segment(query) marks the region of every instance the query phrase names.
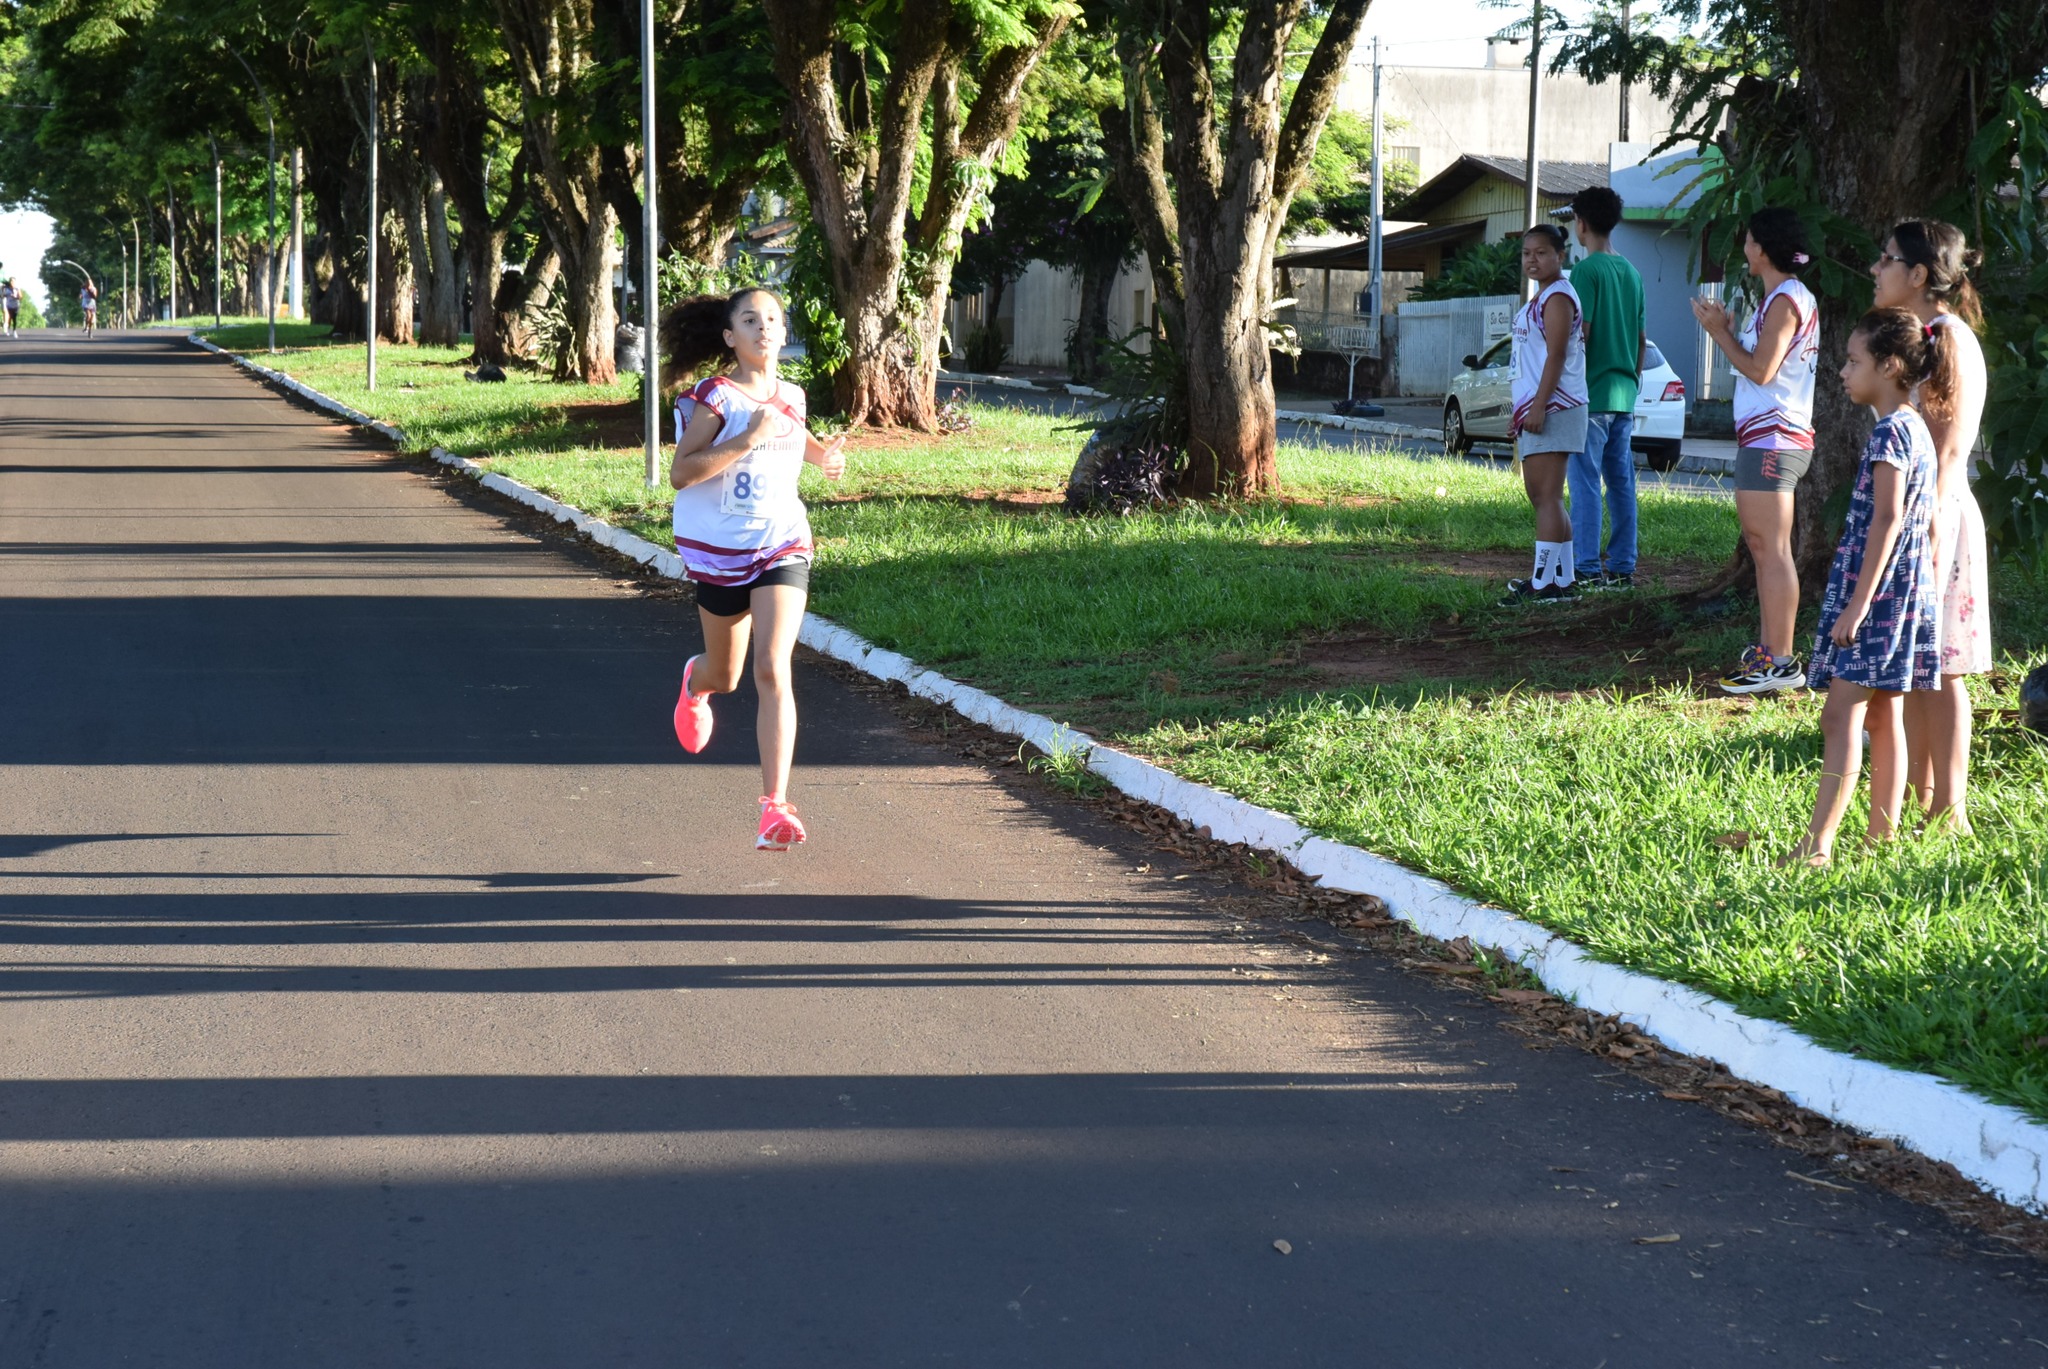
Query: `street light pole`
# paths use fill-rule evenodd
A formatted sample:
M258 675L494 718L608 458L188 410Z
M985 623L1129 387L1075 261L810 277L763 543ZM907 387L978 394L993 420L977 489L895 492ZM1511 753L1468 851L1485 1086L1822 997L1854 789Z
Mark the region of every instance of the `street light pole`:
M642 306L643 324L641 388L644 431L645 481L649 489L658 487L660 474L659 349L657 334L659 249L656 189L656 121L655 32L653 0L641 0L643 168L642 279Z
M368 231L366 245L367 262L366 389L371 392L376 390L378 277L378 141L379 123L377 67L373 41L366 35L365 41L369 64Z
M302 150L295 146L292 152L291 177L291 210L289 255L290 267L288 279L289 286L290 315L295 320L304 320L303 297L303 247L304 243Z
M177 260L174 193L167 177L166 183L168 231L170 254L168 290L169 320L175 328L177 317Z
M1384 134L1381 100L1381 40L1376 34L1373 45L1373 85L1371 171L1371 214L1369 260L1374 352L1376 357L1384 358L1384 323L1382 235L1384 230L1383 171L1385 164L1382 145Z
M135 215L131 214L131 230L133 235L135 268L134 283L134 309L128 310L128 300L124 298L124 309L128 314L129 322L127 326L134 326L139 320L143 296L143 275L141 269L140 250L139 221Z
M1540 164L1538 153L1538 133L1540 121L1541 59L1543 0L1534 0L1531 32L1530 83L1527 144L1525 164L1525 229L1536 224L1540 205L1539 188ZM1526 280L1521 294L1525 300L1530 297L1534 282Z
M222 325L222 217L223 203L222 180L222 165L216 142L214 149L215 191L216 189L214 301L217 329Z

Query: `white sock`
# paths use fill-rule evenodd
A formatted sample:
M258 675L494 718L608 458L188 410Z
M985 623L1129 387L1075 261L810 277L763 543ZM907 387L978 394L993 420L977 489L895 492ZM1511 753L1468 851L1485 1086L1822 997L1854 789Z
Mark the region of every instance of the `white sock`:
M1535 544L1534 566L1530 582L1532 588L1540 589L1549 585L1552 581L1555 562L1555 544L1539 540Z
M1569 586L1575 582L1575 545L1571 540L1553 544L1555 551L1553 571L1553 582L1560 586Z

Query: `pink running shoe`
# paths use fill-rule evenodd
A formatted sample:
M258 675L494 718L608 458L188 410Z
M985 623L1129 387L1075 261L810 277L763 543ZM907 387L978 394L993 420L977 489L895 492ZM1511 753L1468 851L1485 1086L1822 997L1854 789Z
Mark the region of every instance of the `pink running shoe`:
M703 751L711 738L713 727L713 717L707 696L693 694L690 688L691 671L699 657L693 657L686 663L681 690L674 714L674 725L677 738L685 751L694 754Z
M783 851L806 840L806 832L793 807L787 801L762 797L760 801L762 813L755 849L765 851Z

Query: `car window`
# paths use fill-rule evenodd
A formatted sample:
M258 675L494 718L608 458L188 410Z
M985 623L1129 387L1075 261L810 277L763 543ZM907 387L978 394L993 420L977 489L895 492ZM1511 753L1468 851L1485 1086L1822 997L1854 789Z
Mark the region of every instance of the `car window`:
M1504 364L1507 360L1507 350L1511 342L1511 338L1503 338L1488 349L1480 358L1480 368L1486 368Z
M1643 369L1647 371L1663 367L1668 364L1664 356L1654 343L1646 341L1644 363Z

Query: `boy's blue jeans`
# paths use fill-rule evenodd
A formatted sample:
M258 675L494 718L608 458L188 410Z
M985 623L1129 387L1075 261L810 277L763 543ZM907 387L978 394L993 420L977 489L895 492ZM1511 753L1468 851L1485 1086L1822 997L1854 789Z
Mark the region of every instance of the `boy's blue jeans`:
M1605 488L1604 512L1612 525L1604 556L1604 570L1611 575L1633 575L1638 554L1636 472L1632 447L1633 413L1598 412L1590 414L1586 451L1571 456L1567 468L1575 559L1582 575L1602 569L1603 481Z

